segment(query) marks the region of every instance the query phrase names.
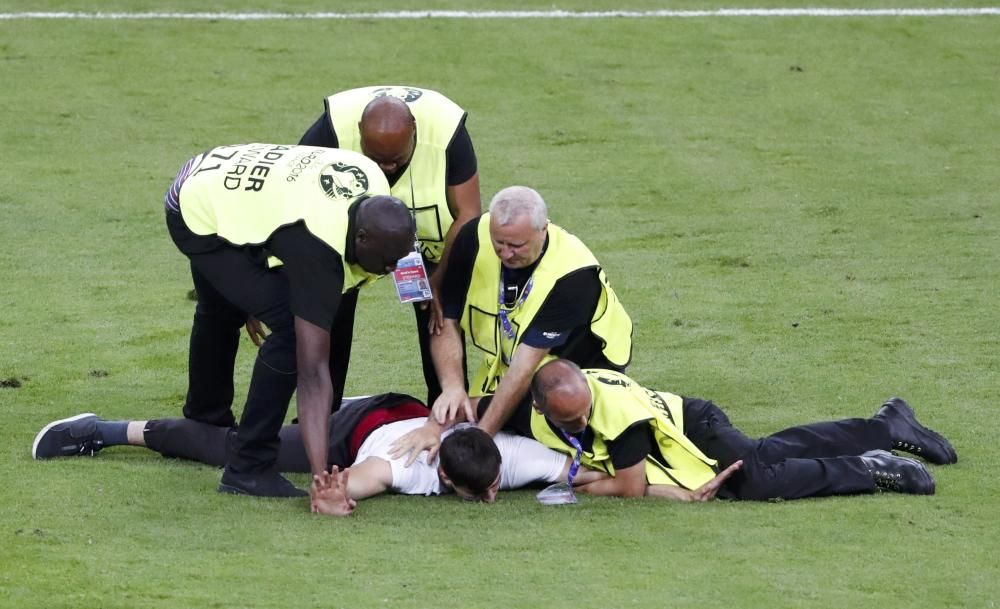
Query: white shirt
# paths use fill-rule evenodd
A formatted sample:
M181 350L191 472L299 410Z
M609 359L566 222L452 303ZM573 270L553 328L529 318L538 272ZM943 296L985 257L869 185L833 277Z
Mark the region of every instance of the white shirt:
M405 467L406 456L394 460L389 456L391 444L401 436L424 425L426 416L391 423L378 428L369 435L360 447L355 463L360 463L368 458L375 457L389 462L392 470L392 490L398 493L416 495L437 495L450 491L441 484L437 472L438 458L428 465L425 450L410 467ZM501 455L500 488L504 490L519 488L535 482L555 482L560 480L567 456L550 449L532 439L501 432L493 438ZM442 440L455 429L460 429L465 424L446 431L442 435Z

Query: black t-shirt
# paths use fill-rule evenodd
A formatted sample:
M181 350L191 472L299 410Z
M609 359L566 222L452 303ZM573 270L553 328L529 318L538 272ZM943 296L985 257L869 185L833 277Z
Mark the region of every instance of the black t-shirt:
M477 159L470 136L465 125L464 116L446 150L446 182L449 187L465 183L477 173ZM334 130L327 109L304 134L298 144L331 148L339 148L339 139ZM397 172L396 179L404 172L407 167L403 167ZM390 180L391 185L395 180Z
M343 258L332 247L311 233L302 222L278 229L268 241L268 249L283 262L284 271L289 281L290 307L292 314L330 331L340 304L344 280ZM350 216L352 224L356 206L352 206Z
M616 440L606 442L612 463L617 471L621 470L634 465L645 459L652 451L655 444L652 430L648 421L640 421L627 428Z
M655 444L651 428L648 421L639 421L629 427L615 439L605 441L611 462L617 472L639 463L651 453ZM520 404L503 428L509 432L528 437L533 437L531 430L531 422L532 411L529 399ZM594 438L593 431L589 426L580 434L574 434L586 453L592 451ZM492 395L481 398L477 408L480 418L484 415L492 399ZM562 432L551 421L545 420L555 435L562 438Z
M603 344L590 333L589 325L600 298L602 287L596 268L583 268L557 280L538 312L523 333L521 342L535 348L550 349L554 354L569 358L583 367L602 367L603 357L595 362L595 348L599 354ZM478 219L469 222L460 230L453 244L441 290L443 314L448 319L461 319L476 257L479 247L492 247L478 242ZM535 268L545 254L548 245L547 241L539 259L533 266L521 269L509 269L501 267L505 289L513 298L506 299L509 306L521 293Z

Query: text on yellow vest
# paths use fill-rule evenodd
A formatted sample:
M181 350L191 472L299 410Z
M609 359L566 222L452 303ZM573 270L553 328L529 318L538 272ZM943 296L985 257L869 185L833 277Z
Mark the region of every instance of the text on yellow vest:
M186 226L197 235L214 235L236 246L264 244L280 228L302 221L310 232L341 255L344 267L344 292L378 278L355 264L349 264L344 256L347 244L348 210L353 203L366 196L389 195L388 183L376 163L360 154L347 150L254 143L218 147L200 155L191 174L180 189L181 214Z

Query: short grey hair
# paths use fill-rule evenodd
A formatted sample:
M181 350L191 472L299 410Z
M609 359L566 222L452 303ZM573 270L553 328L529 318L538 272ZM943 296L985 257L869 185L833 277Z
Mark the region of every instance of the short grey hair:
M546 227L548 220L547 207L545 202L539 193L533 189L523 186L510 186L496 193L489 204L489 212L494 220L501 226L509 225L517 218L525 214L529 215L532 227L536 230L541 230Z

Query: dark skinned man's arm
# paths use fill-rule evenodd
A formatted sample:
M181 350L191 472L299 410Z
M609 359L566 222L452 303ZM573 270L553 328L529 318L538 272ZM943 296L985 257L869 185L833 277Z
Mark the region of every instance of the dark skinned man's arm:
M450 254L451 246L459 230L469 221L479 217L482 213L479 179L477 172L465 183L446 187L446 195L449 209L453 217L453 223L445 236L445 245L438 269L439 272L446 268L447 260Z
M301 433L312 473L315 475L325 471L327 466L329 437L328 433L330 405L333 399L333 388L329 370L330 335L328 331L299 317L295 317L296 353L298 370L297 383L297 408Z

